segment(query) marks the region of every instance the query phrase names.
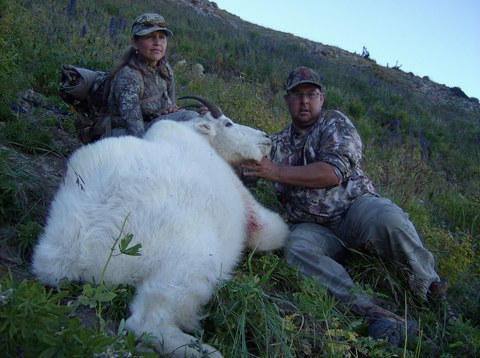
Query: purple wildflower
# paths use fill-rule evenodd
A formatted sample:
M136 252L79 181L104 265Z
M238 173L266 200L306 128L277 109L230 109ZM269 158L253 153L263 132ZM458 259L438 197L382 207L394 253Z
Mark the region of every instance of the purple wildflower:
M75 10L76 0L70 0L70 3L68 7L67 8L67 14L72 16L73 14L74 16Z
M427 139L423 133L423 132L419 130L419 135L420 147L423 155L428 156L429 148Z
M109 29L110 36L113 37L116 35L117 30L115 24L115 18L112 16L110 20Z

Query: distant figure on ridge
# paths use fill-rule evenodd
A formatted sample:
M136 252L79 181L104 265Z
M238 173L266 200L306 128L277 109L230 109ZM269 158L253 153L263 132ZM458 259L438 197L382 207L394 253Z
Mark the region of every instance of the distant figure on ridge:
M364 46L363 45L362 55L360 55L364 58L368 58L367 59L369 58L369 53L366 47Z

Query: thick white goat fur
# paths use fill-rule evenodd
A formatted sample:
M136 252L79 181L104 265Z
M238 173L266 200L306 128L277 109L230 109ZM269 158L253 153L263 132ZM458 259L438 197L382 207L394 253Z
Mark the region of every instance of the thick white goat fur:
M246 247L262 252L282 248L289 229L279 215L260 205L243 185L228 163L250 160L260 160L269 152L271 141L263 132L236 124L223 115L217 120L208 113L188 122L160 121L151 126L143 139L130 136L104 139L80 148L70 157L64 180L53 200L44 230L34 251L32 268L34 273L42 283L56 287L62 279L98 283L113 244L113 239L131 232L134 236L132 244L142 243L141 256L116 255L112 258L106 269L105 280L112 283L130 284L136 286L136 295L130 307L131 314L126 323L126 328L138 334L149 332L158 337L157 348L162 353L173 353L173 357L200 356L206 353L211 357L221 357L220 353L205 343L199 349L188 347L195 339L187 333L199 328L199 311L211 298L217 283L228 278Z

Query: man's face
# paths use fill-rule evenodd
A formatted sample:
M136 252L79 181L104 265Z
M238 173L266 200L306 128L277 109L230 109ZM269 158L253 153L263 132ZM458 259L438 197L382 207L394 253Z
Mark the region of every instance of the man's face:
M324 94L320 92L320 90L317 86L307 83L305 84L301 84L292 89L289 93L285 95L285 100L292 118L292 124L297 131L303 131L309 129L316 121L320 113L324 100Z

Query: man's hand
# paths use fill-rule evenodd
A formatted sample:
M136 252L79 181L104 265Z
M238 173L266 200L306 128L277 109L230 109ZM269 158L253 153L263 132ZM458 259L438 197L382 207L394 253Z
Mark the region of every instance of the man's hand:
M334 171L332 165L324 162L317 162L299 166L278 166L267 158L263 158L260 162L242 163L243 173L244 176L253 176L276 182L311 188L326 188L335 186L339 184L339 180Z
M280 167L276 165L270 160L267 158L263 158L260 162L242 163L242 168L244 169L243 174L245 176L252 176L261 178L266 179L272 181L279 181Z

